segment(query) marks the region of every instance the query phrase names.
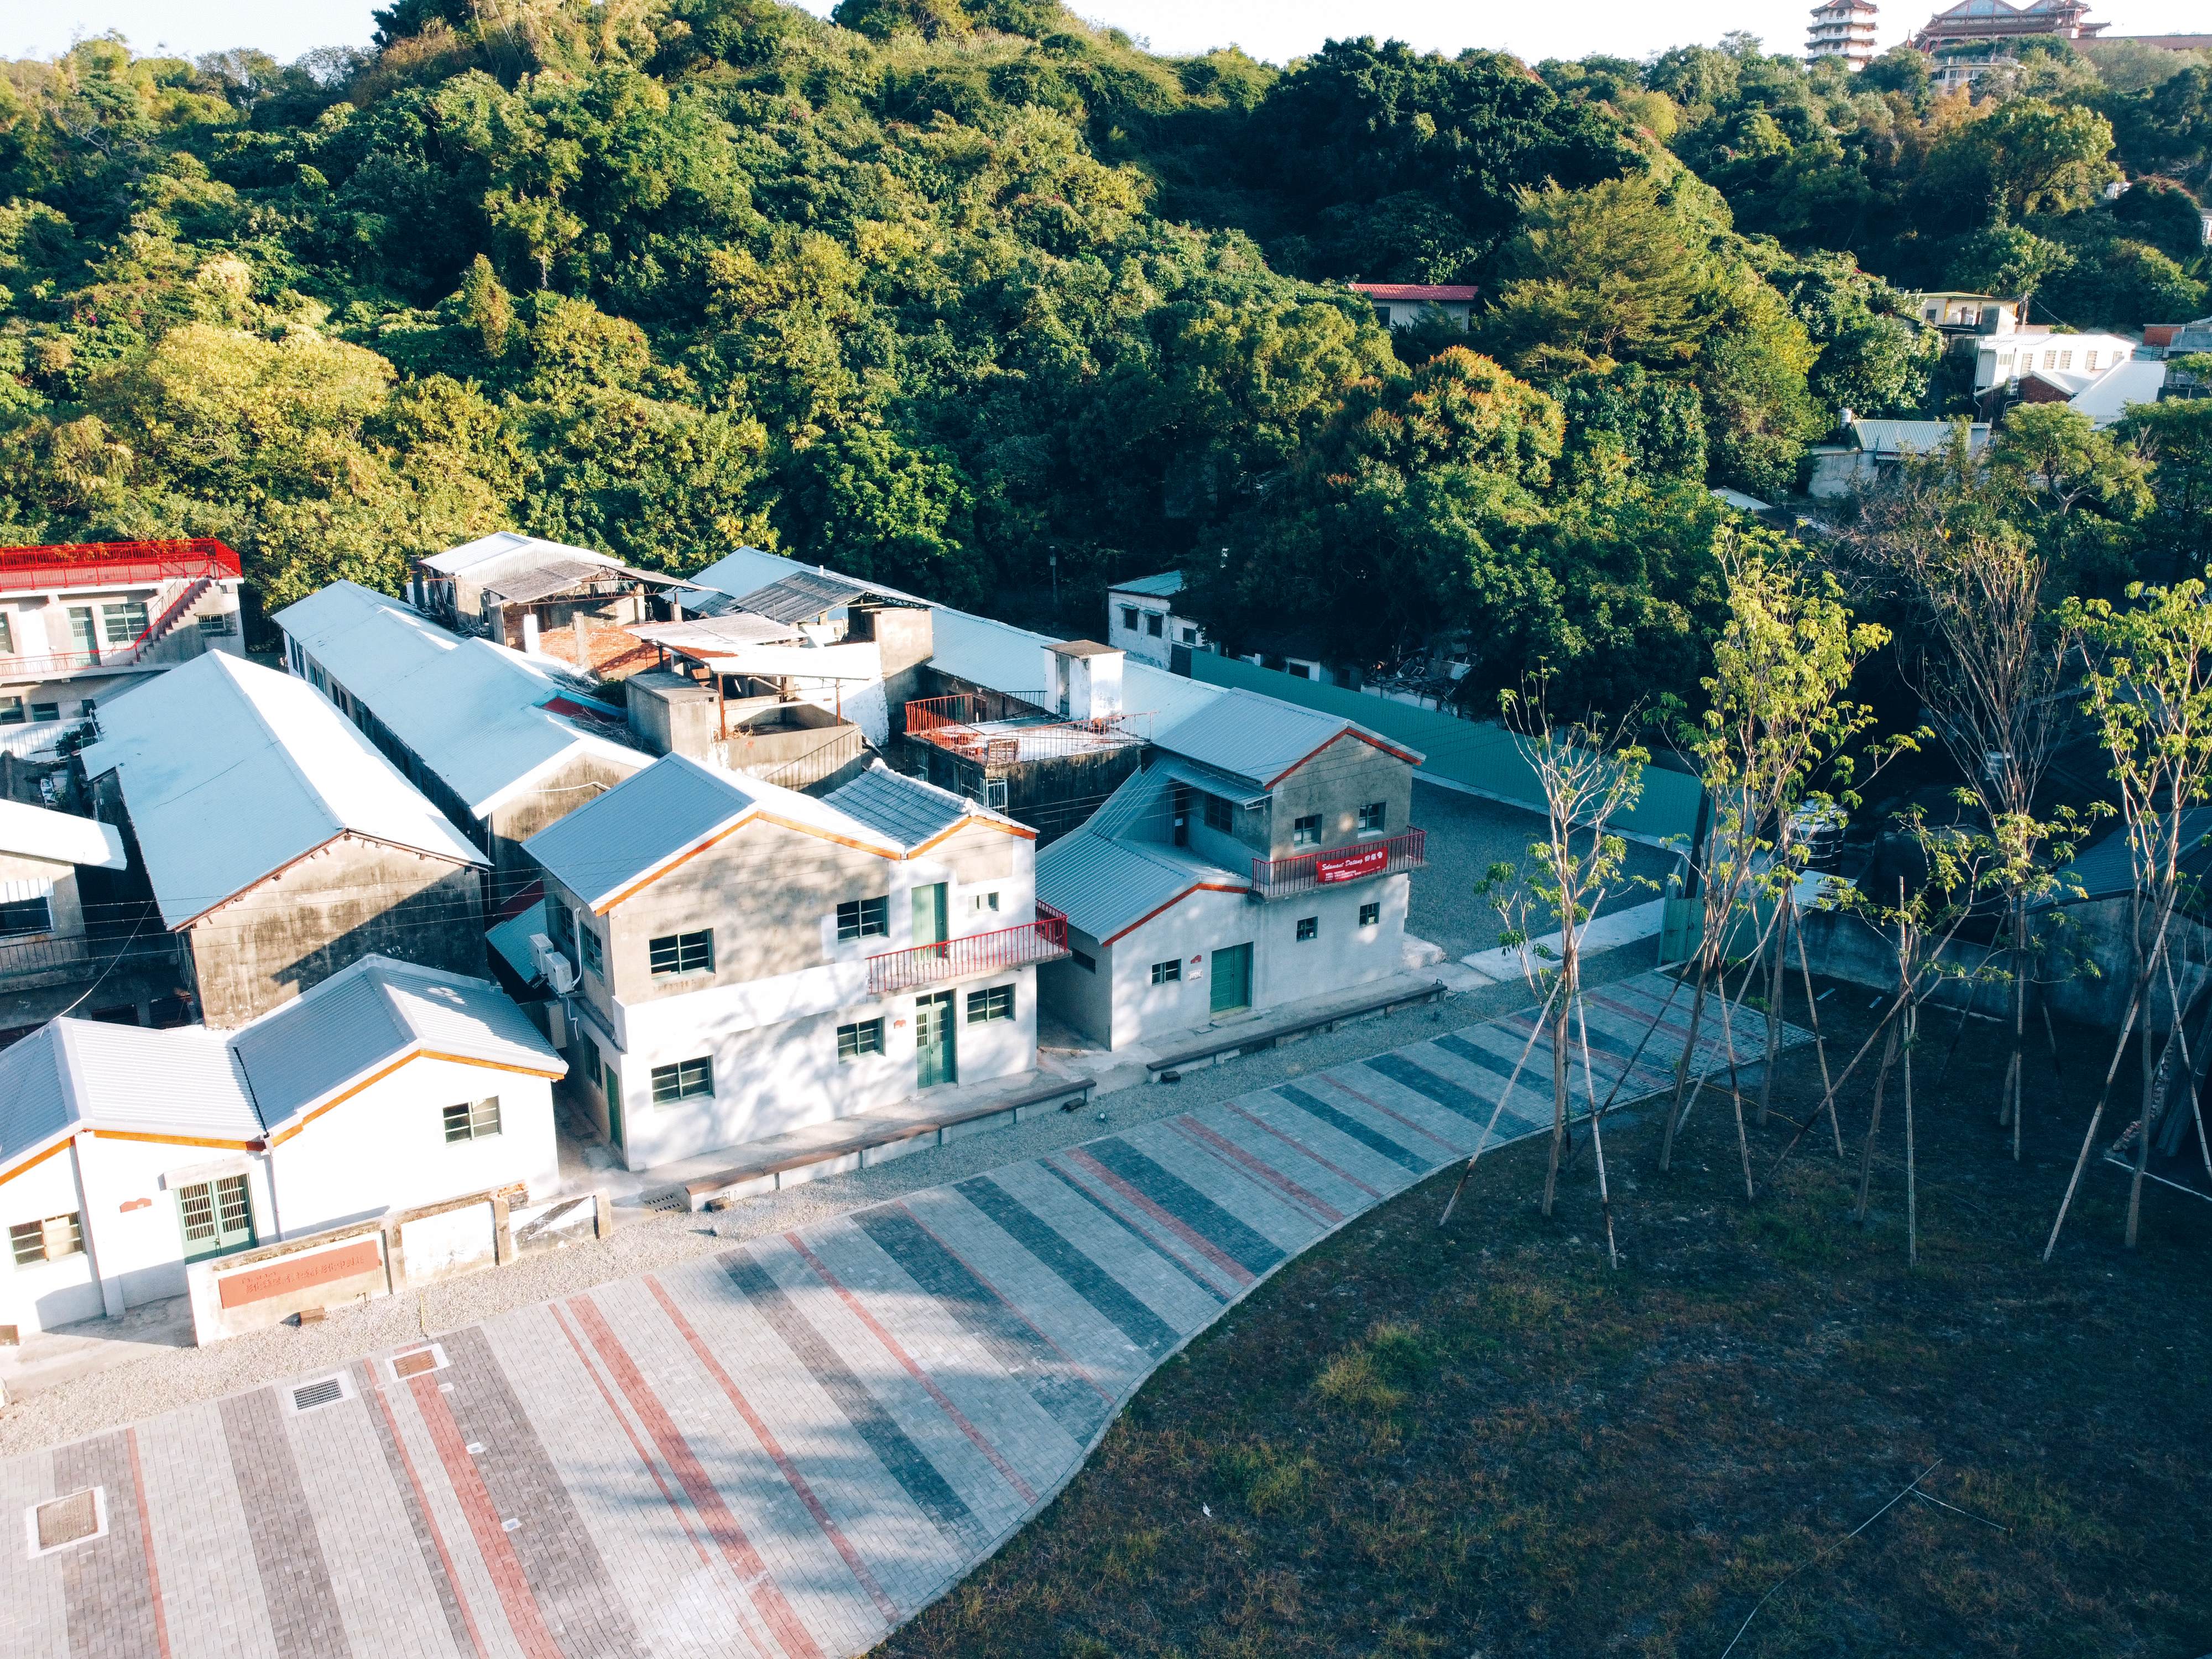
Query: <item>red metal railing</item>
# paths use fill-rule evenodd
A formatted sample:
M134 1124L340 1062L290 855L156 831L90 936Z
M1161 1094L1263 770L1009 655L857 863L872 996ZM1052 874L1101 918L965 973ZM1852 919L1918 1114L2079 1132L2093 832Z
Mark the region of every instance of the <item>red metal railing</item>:
M241 574L239 555L217 538L69 544L0 548L0 590L33 590L43 588L147 585L190 578L238 579Z
M1319 888L1413 869L1425 866L1425 830L1413 827L1396 835L1279 860L1254 859L1251 875L1257 897L1269 899L1311 891Z
M103 656L100 650L17 656L0 656L0 673L13 678L71 672L93 666L130 666L171 631L174 623L213 586L210 578L202 576L192 578L180 593L130 642Z
M870 994L882 995L934 982L999 971L1007 968L1057 959L1067 954L1066 916L1040 903L1036 921L873 956L868 958Z
M993 766L1099 751L1149 739L1152 716L1147 713L1096 718L1054 720L1033 705L1001 693L965 693L908 702L905 706L905 734Z

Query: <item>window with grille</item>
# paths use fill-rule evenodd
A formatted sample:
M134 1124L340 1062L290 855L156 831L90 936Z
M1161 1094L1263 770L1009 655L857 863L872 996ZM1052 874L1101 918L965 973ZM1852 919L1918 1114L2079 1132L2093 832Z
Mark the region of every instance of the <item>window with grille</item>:
M1182 963L1180 957L1151 964L1151 982L1155 985L1181 981L1182 975Z
M501 1128L500 1103L496 1097L471 1102L450 1104L442 1109L445 1139L447 1143L470 1141L499 1135Z
M1379 925L1381 908L1379 902L1372 902L1361 905L1358 914L1359 927L1364 927Z
M1069 951L1070 959L1076 966L1087 972L1095 972L1097 968L1096 959L1080 950L1071 948Z
M1387 823L1387 805L1385 802L1377 801L1363 805L1359 809L1358 824L1360 834L1380 834L1385 830Z
M185 1260L191 1261L249 1247L255 1242L247 1179L241 1175L180 1187L177 1194L179 1218L184 1235Z
M143 601L125 601L104 605L101 608L103 638L107 645L129 645L145 632L149 625L148 608Z
M711 1059L704 1057L651 1068L652 1099L656 1105L674 1103L686 1099L713 1096L714 1091Z
M30 1266L63 1259L82 1253L83 1246L80 1213L71 1212L9 1226L9 1233L12 1255L15 1266Z
M967 1000L967 1023L973 1024L1013 1018L1015 1015L1015 989L1012 985L990 988L969 994Z
M714 964L712 929L651 939L649 952L651 973L657 976L711 973Z
M42 703L33 702L31 706L31 717L33 721L44 721L58 720L60 716L60 708L58 703Z
M840 1063L848 1062L866 1055L884 1053L884 1020L878 1018L842 1025L837 1028L837 1050Z
M1234 834L1234 807L1232 803L1224 798L1208 793L1202 795L1204 821L1207 828L1226 834Z
M596 975L604 976L602 948L599 938L594 930L582 924L580 918L577 927L579 947L584 967Z
M203 616L198 619L199 632L204 636L228 636L236 631L236 613L223 611Z
M888 896L884 895L839 902L836 912L837 936L840 942L848 942L863 938L885 936L888 933Z
M1316 813L1296 817L1293 823L1292 844L1294 848L1318 847L1322 840L1322 816Z
M1296 926L1296 938L1298 942L1305 942L1316 940L1318 935L1318 917L1309 917L1297 920Z
M51 902L46 896L0 902L0 938L16 937L45 933L52 931Z

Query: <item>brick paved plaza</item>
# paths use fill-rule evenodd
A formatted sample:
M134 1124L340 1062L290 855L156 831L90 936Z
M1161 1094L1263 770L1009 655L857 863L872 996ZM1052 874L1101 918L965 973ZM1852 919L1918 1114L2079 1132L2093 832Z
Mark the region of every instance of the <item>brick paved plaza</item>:
M0 1464L0 1508L15 1529L0 1557L0 1659L150 1656L222 1659L755 1655L831 1659L864 1651L994 1550L1074 1473L1111 1418L1153 1368L1287 1257L1470 1149L1489 1122L1531 1026L1527 1014L1486 1023L651 1274L510 1314L435 1340ZM1594 1087L1604 1100L1661 1010L1670 981L1653 974L1588 994ZM1548 1125L1550 1056L1539 1042L1494 1133L1503 1141ZM1689 998L1680 996L1620 1093L1624 1099L1665 1087Z

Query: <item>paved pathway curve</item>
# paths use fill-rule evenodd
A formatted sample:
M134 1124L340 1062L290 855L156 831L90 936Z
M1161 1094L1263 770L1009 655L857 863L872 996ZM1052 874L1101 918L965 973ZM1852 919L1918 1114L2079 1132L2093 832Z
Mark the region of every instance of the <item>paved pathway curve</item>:
M1117 1410L1157 1365L1279 1265L1347 1220L1468 1152L1488 1121L1530 1027L1527 1012L1466 1029L645 1276L516 1312L351 1366L191 1407L0 1467L0 1656L118 1659L659 1659L683 1655L837 1659L866 1650L995 1549L1073 1475ZM1601 1099L1660 1011L1668 981L1654 974L1589 994L1589 1040ZM1540 1043L1498 1125L1502 1140L1547 1123L1549 1050ZM1675 1043L1662 1030L1621 1095L1662 1088ZM77 1516L94 1534L40 1552L41 1504L50 1540Z

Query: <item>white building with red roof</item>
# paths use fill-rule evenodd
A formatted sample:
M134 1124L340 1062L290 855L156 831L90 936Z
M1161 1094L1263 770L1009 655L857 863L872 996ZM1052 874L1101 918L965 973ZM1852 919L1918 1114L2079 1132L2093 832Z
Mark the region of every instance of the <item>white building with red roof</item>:
M1352 283L1352 290L1364 295L1374 305L1378 321L1389 326L1400 327L1413 325L1426 308L1434 305L1462 329L1468 327L1478 291L1473 285L1445 284Z

